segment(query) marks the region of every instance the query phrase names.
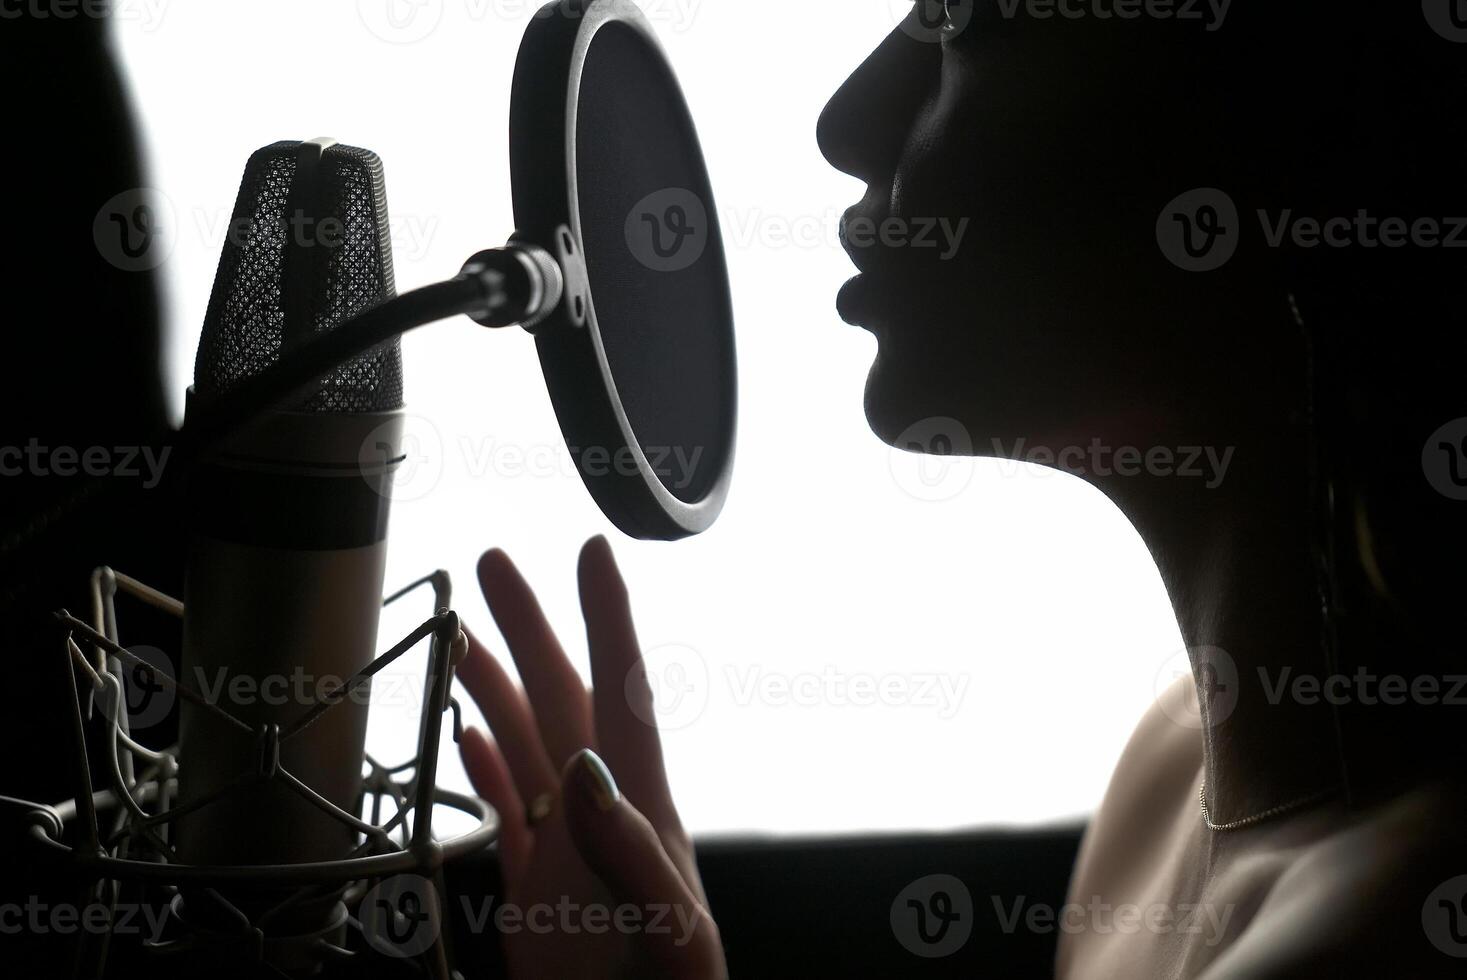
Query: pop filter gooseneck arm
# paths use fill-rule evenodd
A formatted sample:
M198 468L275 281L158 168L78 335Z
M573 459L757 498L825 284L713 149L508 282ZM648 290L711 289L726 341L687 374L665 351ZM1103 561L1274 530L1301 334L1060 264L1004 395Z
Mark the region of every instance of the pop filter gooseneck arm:
M489 328L521 325L530 330L558 307L564 294L564 276L553 258L537 246L514 242L503 247L482 251L470 258L456 278L409 291L290 347L268 368L244 380L224 395L198 401L183 429L161 433L154 443L172 448L185 463L209 452L235 431L353 357L413 329L462 314ZM91 504L128 488L130 480L92 478L72 493L0 540L0 557L8 559L42 540L53 527Z
M409 291L290 347L270 367L246 379L222 396L196 403L197 412L179 432L176 447L187 459L202 454L240 427L355 356L408 331L462 314L489 328L522 325L530 330L556 307L563 295L563 275L553 258L537 246L513 243L504 247L482 251L471 258L456 278Z

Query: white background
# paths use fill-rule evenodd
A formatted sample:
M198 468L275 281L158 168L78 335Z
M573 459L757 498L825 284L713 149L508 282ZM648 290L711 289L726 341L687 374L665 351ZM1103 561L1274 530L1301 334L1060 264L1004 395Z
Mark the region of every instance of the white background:
M426 329L404 341L410 412L422 457L393 510L389 589L440 566L454 573L458 608L482 634L495 637L474 584L474 560L488 545L504 546L527 572L579 663L586 657L573 584L576 548L591 533L608 532L630 580L650 663L668 693L667 763L686 822L698 832L842 832L1048 821L1091 811L1133 723L1174 672L1180 642L1152 561L1127 521L1097 490L1057 472L977 460L919 472L920 459L889 451L866 429L860 398L875 342L834 316L833 293L852 270L834 240L838 215L862 190L820 159L813 133L822 104L909 6L897 0L852 0L832 7L775 0L642 0L681 75L702 133L723 220L738 312L742 401L738 469L723 519L703 537L673 545L630 541L613 532L569 469L529 338L513 331L487 332L463 320ZM172 205L176 242L163 270L170 288L170 378L180 406L230 210L247 154L275 140L328 135L375 150L385 160L400 290L452 276L470 253L502 242L512 230L507 154L508 91L519 38L535 7L527 0L121 0L117 36L148 137L152 181ZM372 750L387 760L406 756L416 731L415 706L387 681L373 710ZM382 647L430 612L427 596L384 621ZM456 755L447 753L445 783L466 786ZM886 703L857 703L866 685L886 692ZM405 668L413 678L423 670L421 652Z

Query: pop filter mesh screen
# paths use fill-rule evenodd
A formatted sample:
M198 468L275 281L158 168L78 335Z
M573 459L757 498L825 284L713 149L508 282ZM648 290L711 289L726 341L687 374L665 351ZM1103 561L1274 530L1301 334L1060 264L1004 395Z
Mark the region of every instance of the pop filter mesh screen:
M733 346L726 271L714 204L696 133L675 78L658 48L632 28L614 21L598 30L586 55L580 89L576 133L577 198L592 304L612 376L635 436L667 489L685 503L699 502L716 481L732 445Z
M395 295L395 290L382 163L373 152L334 143L322 152L310 214L296 213L291 201L301 143L286 140L257 150L249 159L235 205L207 311L196 362L194 391L206 397L221 394L273 364L284 347L288 280L287 249L304 249L310 270L301 289L306 330L323 331ZM391 411L403 406L403 387L400 348L396 338L342 364L287 408L304 411L349 413Z

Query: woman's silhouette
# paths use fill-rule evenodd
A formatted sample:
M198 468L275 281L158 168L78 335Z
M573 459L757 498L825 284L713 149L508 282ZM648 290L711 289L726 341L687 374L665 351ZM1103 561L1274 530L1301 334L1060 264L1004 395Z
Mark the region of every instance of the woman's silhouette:
M1087 837L1071 888L1074 902L1204 909L1227 924L1220 936L1177 929L1065 931L1058 966L1061 977L1255 977L1455 975L1453 898L1439 887L1467 869L1460 836L1461 645L1455 601L1461 590L1463 415L1462 253L1467 243L1461 172L1467 161L1467 49L1417 4L1055 4L919 0L911 16L881 44L832 100L819 124L820 146L834 166L867 182L868 194L846 217L848 247L862 274L841 290L841 314L879 339L865 404L874 431L902 447L1033 457L1036 449L1106 492L1137 526L1162 571L1194 668L1140 723ZM475 741L469 767L492 802L508 801L514 761ZM639 851L597 837L572 799L574 839L591 865ZM1178 478L1176 453L1204 446L1229 463L1215 481ZM933 220L970 221L957 252L916 245L912 232ZM648 814L694 895L697 881L673 813ZM698 962L665 962L663 976L712 976L720 967L706 944ZM1134 447L1131 465L1094 465L1096 447ZM657 759L633 760L623 747L612 769L661 775ZM485 565L492 600L507 573L501 556ZM607 558L598 548L582 568L590 584ZM652 809L666 806L662 783L651 779ZM1194 725L1179 712L1190 696L1199 709ZM1427 912L1447 914L1436 934Z

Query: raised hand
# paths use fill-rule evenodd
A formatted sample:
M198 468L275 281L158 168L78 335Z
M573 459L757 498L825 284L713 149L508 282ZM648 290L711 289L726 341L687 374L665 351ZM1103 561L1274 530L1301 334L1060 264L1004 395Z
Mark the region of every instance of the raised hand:
M690 840L682 826L668 787L658 732L652 720L651 698L625 586L605 538L588 540L579 557L578 580L591 658L593 689L588 692L546 619L531 588L505 553L492 549L481 558L478 570L483 593L524 684L522 689L471 633L469 653L457 672L490 725L494 739L474 728L465 733L461 755L475 790L498 810L502 822L499 843L505 893L494 906L512 978L646 977L661 980L720 980L728 975L716 925L708 912Z

